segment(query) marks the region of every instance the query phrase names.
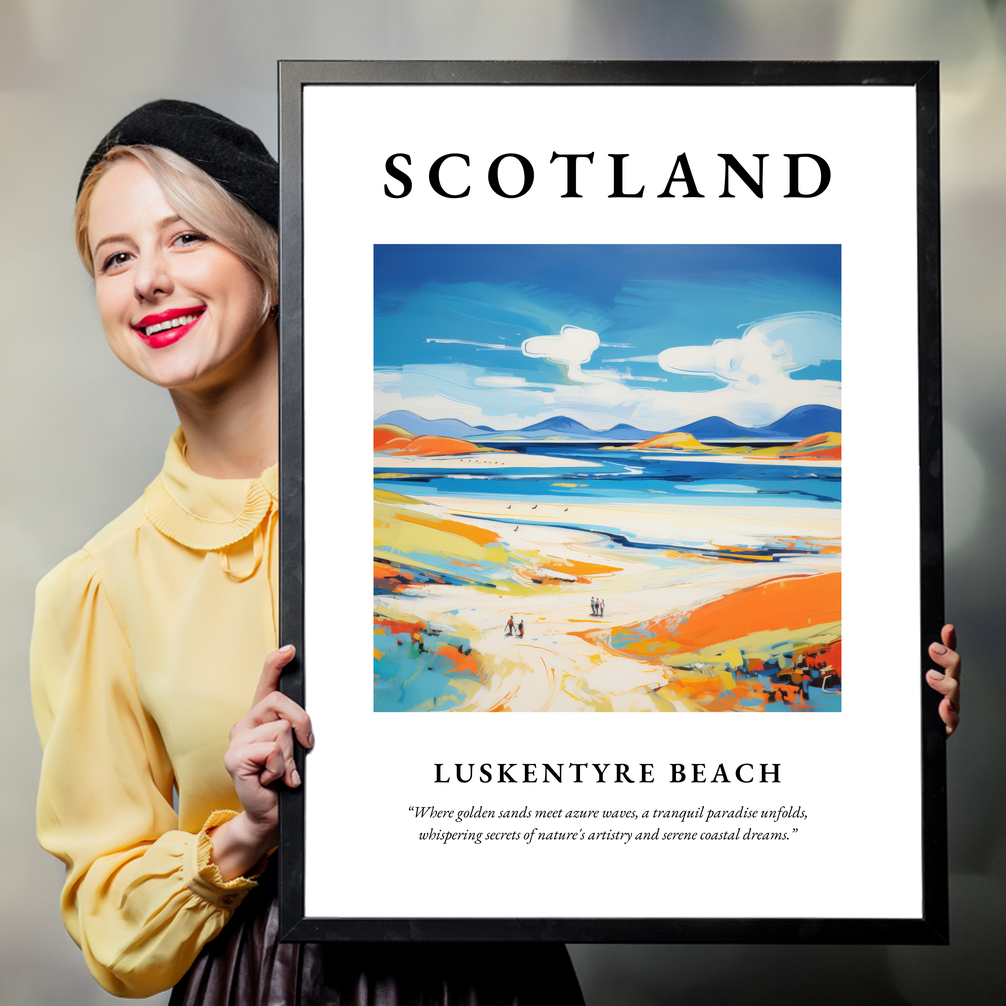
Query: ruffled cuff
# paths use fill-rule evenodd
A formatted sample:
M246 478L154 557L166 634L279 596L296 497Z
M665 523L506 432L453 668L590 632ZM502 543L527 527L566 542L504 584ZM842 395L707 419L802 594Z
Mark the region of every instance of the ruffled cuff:
M222 909L232 910L238 906L249 891L257 886L256 878L262 874L268 865L267 855L247 875L224 881L217 866L211 860L212 842L208 834L210 830L236 817L239 812L232 810L213 811L192 843L187 843L183 857L183 879L189 889L208 902Z

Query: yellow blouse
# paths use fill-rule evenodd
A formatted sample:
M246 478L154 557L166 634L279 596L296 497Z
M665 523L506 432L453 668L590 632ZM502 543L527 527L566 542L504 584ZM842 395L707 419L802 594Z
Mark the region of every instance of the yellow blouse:
M44 750L37 814L39 842L67 865L61 903L65 926L83 951L89 969L103 988L119 996L144 997L171 987L185 974L203 945L218 934L255 881L242 877L226 883L209 859L211 846L206 830L240 812L240 804L223 762L230 727L248 712L265 655L276 646L278 586L278 468L272 467L255 480L218 480L194 474L184 459L184 440L179 429L170 441L163 469L138 502L45 577L38 586L31 654L32 695L36 722Z

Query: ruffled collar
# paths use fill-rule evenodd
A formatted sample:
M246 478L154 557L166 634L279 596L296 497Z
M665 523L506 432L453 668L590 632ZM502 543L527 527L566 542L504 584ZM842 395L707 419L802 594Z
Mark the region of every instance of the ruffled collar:
M275 509L278 502L278 465L267 468L258 479L215 479L195 473L186 462L184 438L180 426L171 437L162 471L144 492L143 505L145 515L159 531L186 547L201 551L212 551L226 548L248 536L259 526L271 507Z

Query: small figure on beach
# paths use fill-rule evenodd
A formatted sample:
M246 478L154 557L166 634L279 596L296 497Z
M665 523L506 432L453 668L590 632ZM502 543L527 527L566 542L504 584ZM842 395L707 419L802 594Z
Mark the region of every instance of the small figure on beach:
M523 638L524 632L524 627L523 620L520 620L517 627L518 633L519 638Z
M507 624L505 632L505 636L512 636L514 632L514 622L512 614Z
M603 599L599 599L599 612L602 617L604 616L605 603Z
M597 600L593 595L591 598L591 616L597 615Z

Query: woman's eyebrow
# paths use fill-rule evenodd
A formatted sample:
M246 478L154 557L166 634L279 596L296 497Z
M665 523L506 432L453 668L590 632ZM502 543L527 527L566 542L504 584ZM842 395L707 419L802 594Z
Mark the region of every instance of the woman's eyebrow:
M97 251L105 244L119 242L130 242L131 240L129 236L124 234L113 234L103 238L96 244L92 250L92 256L96 255Z
M113 234L102 238L94 247L92 251L92 256L96 255L99 248L106 243L123 242L132 242L133 240L130 235L124 234ZM156 230L160 230L182 221L181 215L174 214L159 221L155 225Z

